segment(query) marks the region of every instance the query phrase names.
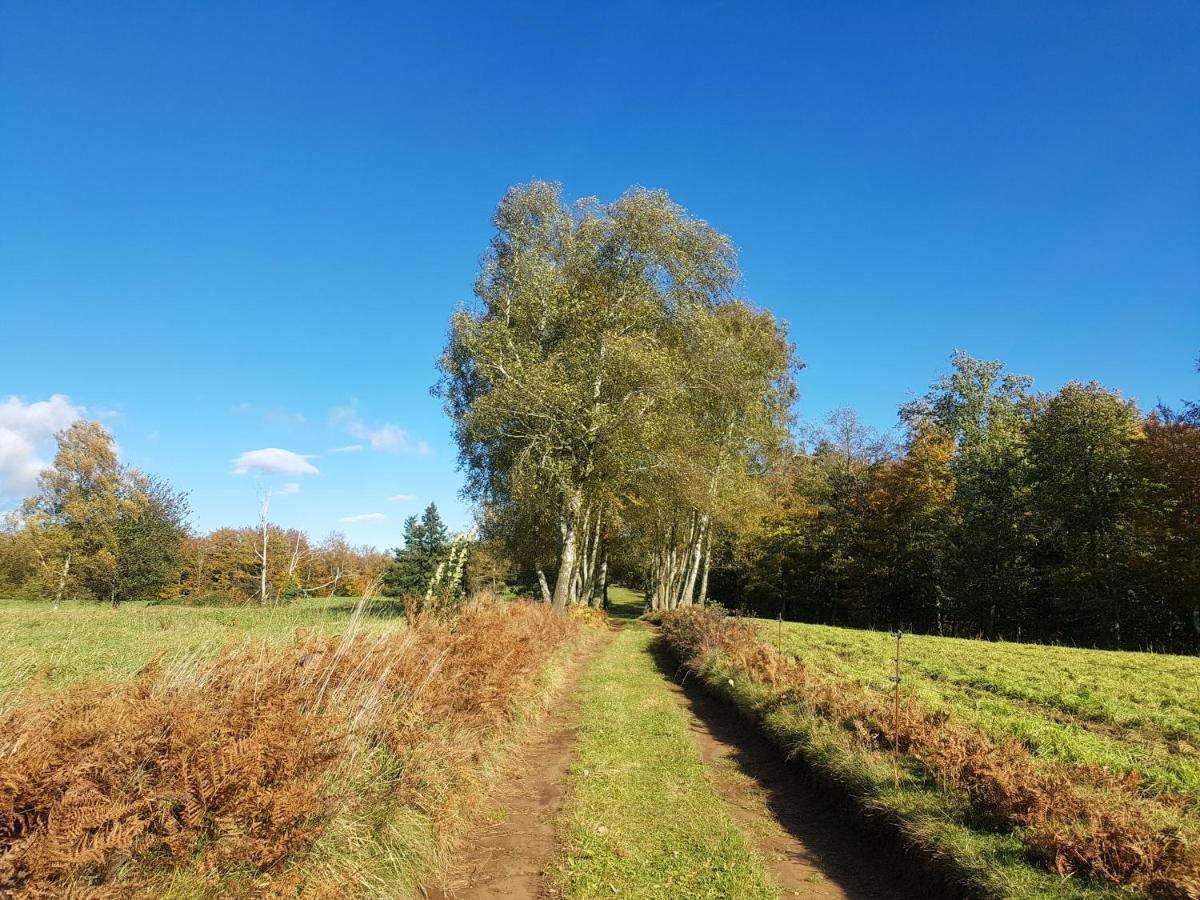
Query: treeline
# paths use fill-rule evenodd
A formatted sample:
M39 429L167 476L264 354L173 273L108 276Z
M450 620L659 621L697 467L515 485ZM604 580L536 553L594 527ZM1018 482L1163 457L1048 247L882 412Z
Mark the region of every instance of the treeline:
M57 604L66 599L103 601L115 604L129 600L184 598L203 603L275 602L301 596L356 596L375 583L391 562L391 556L367 547L353 547L336 531L317 544L301 531L282 529L267 522L265 513L258 527L220 528L207 534L195 534L188 528L188 498L163 480L119 463L112 435L98 422L80 421L57 435L58 448L53 467L41 474L37 492L8 517L0 534L0 596L47 599Z
M1179 413L1161 407L1145 415L1133 402L1096 383L1069 383L1053 394L1034 393L1031 379L1007 373L1002 364L955 353L952 368L924 397L901 408L904 444L895 449L846 410L838 411L806 452L798 452L773 475L772 507L759 524L725 544L717 596L726 603L792 619L869 627L900 627L925 632L1110 647L1200 651L1200 408L1192 404Z
M536 182L508 191L493 217L496 230L475 286L476 302L453 316L438 388L455 428L469 493L479 502L483 538L495 557L511 560L520 586L538 593L559 611L573 603L600 603L613 572L644 582L653 608L670 608L704 601L715 535L736 533L763 508L766 473L788 443L789 410L794 397L792 349L782 325L736 296L740 278L732 242L704 222L690 216L663 192L632 189L611 204L588 198L569 206L557 185Z

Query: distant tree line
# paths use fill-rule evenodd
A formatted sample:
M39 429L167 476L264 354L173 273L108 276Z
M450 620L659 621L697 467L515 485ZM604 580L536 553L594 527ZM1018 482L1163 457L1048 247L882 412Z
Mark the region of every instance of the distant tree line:
M1052 394L1034 393L1031 379L1007 373L1002 364L955 353L952 370L922 398L901 408L904 443L895 449L847 410L836 412L819 435L772 474L772 504L759 523L722 545L715 592L726 603L792 619L871 627L901 627L924 632L1113 647L1200 651L1200 407L1188 403L1180 413L1160 406L1146 415L1132 402L1096 383L1070 382Z
M41 474L35 494L7 517L0 531L0 596L42 598L57 604L67 599L100 601L115 604L130 600L185 598L198 602L273 603L301 596L356 596L375 583L392 558L369 547L353 547L336 531L317 544L300 530L278 528L263 519L257 527L222 528L200 535L188 528L188 497L159 478L119 463L112 435L97 421L79 421L57 435L58 448L53 467Z

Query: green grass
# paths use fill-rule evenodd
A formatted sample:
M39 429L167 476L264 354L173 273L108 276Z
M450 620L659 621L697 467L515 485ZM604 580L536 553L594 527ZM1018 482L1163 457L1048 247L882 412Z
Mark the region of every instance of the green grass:
M964 795L935 782L910 761L904 761L899 787L894 782L891 755L883 750L867 748L841 725L812 714L801 703L780 703L773 689L752 679L721 654L709 655L698 675L709 690L722 697L745 714L748 728L758 727L787 754L796 754L819 776L857 800L865 815L891 823L915 849L913 853L937 861L949 877L968 887L969 895L1026 900L1110 900L1147 896L1142 890L1115 886L1080 876L1061 878L1030 859L1018 830L992 830L977 822ZM767 623L774 643L776 623ZM862 690L848 679L846 690Z
M225 648L253 640L275 645L291 641L299 627L312 633L341 634L349 622L356 598L310 598L272 607L196 607L138 602L126 603L115 609L103 604L65 604L57 612L46 602L0 600L0 709L12 703L31 680L52 689L88 679L119 680L130 677L161 652L167 661L183 665L212 656ZM399 622L390 606L380 606L361 620L364 628L375 629Z
M1143 784L1152 791L1185 793L1200 802L1200 658L1143 653L1120 652L907 635L901 639L903 686L907 700L930 709L943 709L994 737L1017 736L1041 759L1099 765L1119 772L1137 771ZM759 621L762 636L827 675L890 693L896 641L884 633L795 623Z
M581 725L576 759L570 773L571 799L565 814L562 874L564 893L570 898L766 898L779 896L764 864L737 826L709 781L688 730L688 721L674 700L648 649L652 635L642 623L629 621L595 660L581 683ZM620 588L609 590L614 617L629 619L641 612L641 596Z

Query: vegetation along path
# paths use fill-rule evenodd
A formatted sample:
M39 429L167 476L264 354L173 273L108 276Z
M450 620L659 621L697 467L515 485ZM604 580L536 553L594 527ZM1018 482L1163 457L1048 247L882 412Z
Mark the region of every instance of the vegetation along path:
M613 593L615 615L627 621L618 636L595 658L580 685L581 720L575 761L570 771L570 795L563 824L560 890L567 898L622 897L655 898L896 898L910 896L838 813L796 785L796 775L779 760L776 752L747 734L747 728L698 695L684 694L652 651L652 630L634 619L641 607L640 596L616 588Z
M498 784L490 798L491 808L479 825L463 840L463 849L444 884L426 888L424 894L432 900L481 900L499 897L530 900L553 893L547 873L553 864L556 848L556 825L563 808L567 772L576 742L580 719L579 686L583 673L610 637L589 640L580 656L565 670L557 704L529 740L513 755L505 782Z

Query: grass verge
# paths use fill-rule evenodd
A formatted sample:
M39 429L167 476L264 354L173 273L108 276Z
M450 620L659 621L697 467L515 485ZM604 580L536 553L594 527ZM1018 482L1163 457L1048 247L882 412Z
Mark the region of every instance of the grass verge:
M576 759L570 771L570 796L564 816L564 843L559 873L566 898L624 897L629 898L774 898L779 895L763 863L731 817L707 777L689 732L687 720L668 691L649 651L652 635L643 624L628 620L619 634L600 652L581 682L581 723ZM628 591L612 588L613 614L625 618L640 612L640 598Z

